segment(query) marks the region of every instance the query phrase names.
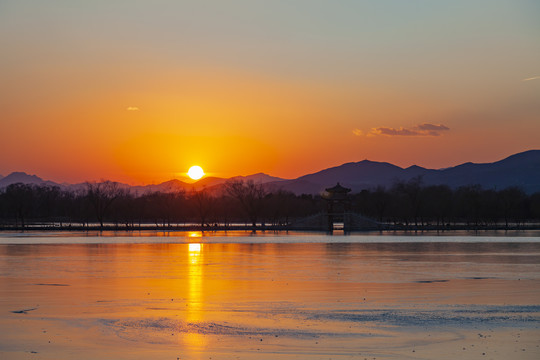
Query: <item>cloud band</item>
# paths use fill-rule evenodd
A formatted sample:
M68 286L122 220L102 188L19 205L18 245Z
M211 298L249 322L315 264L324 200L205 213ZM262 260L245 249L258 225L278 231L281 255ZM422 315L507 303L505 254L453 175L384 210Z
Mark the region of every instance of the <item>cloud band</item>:
M446 126L442 124L434 124L424 123L411 127L407 128L403 127L396 128L388 127L379 127L373 128L367 132L357 129L353 129L353 134L357 136L433 136L438 136L442 135L442 132L448 131L451 129Z

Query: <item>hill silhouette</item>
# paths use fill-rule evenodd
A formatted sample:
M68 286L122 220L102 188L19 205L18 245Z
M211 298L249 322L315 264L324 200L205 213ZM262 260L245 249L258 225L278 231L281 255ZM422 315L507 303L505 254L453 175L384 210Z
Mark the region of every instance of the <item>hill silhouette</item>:
M282 190L292 192L296 194L319 194L326 188L338 182L356 192L366 189L372 189L378 186L389 187L398 182L407 182L414 178L421 177L423 185L447 185L453 188L469 185L479 185L487 189L502 189L515 186L520 187L528 194L540 192L540 150L530 150L518 153L496 162L478 164L469 162L445 169L428 169L415 165L404 168L385 162L378 162L367 160L347 163L302 176L295 179L284 179L261 173L245 176L237 176L230 179L249 180L263 184L270 191ZM214 192L220 192L227 178L211 177L206 177L194 183L188 183L175 179L158 184L141 186L120 185L135 193L186 191L205 189ZM0 188L16 183L60 186L64 189L80 189L85 184L61 184L44 180L36 175L30 175L23 172L14 172L0 179Z
M540 192L540 150L532 150L515 154L497 162L478 164L468 162L454 167L443 169L427 169L415 165L407 168L403 168L386 162L377 162L366 160L354 163L346 163L340 166L330 168L311 174L305 175L293 180L284 181L276 184L271 182L269 186L286 190L299 194L304 189L308 190L307 193L317 193L323 191L328 186L339 182L344 186L351 188L353 192L358 192L364 189L372 189L378 186L389 187L398 182L407 182L414 178L421 177L423 185L447 185L453 188L469 185L479 185L487 189L502 189L515 186L520 187L528 194Z

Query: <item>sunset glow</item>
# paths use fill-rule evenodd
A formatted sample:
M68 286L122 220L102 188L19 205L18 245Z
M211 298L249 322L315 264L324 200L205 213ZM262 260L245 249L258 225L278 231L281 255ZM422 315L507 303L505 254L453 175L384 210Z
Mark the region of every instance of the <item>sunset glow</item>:
M350 0L332 1L294 0L136 0L86 1L0 0L0 335L0 359L20 359L317 360L328 359L540 359L540 95L540 0Z
M107 179L133 184L157 183L180 177L179 171L198 163L212 170L212 176L229 177L261 172L289 179L338 165L365 159L388 162L404 167L415 165L431 168L444 168L466 162L491 162L521 151L540 148L539 49L540 24L534 14L540 13L538 2L501 0L494 6L488 1L423 2L412 4L403 1L330 3L305 1L239 2L163 2L87 2L83 5L63 6L23 0L7 0L0 7L0 41L2 45L0 103L2 113L0 139L0 176L21 170L57 182L80 182Z

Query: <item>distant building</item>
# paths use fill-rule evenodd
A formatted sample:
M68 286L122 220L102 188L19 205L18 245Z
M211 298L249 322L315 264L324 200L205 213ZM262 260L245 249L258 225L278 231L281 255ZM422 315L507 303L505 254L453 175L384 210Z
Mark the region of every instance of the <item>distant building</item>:
M334 187L325 189L326 192L323 197L327 201L326 211L328 231L333 232L336 228L336 224L338 229L342 225L344 233L345 232L351 231L350 216L351 203L348 194L352 190L341 186L339 182Z

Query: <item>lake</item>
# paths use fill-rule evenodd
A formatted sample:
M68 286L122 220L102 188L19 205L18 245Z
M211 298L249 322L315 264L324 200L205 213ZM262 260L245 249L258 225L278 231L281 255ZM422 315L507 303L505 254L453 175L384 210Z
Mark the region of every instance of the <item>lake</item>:
M332 236L314 233L184 232L103 233L33 232L0 234L0 359L377 359L540 359L540 238L537 232L491 233L411 234L379 233Z

